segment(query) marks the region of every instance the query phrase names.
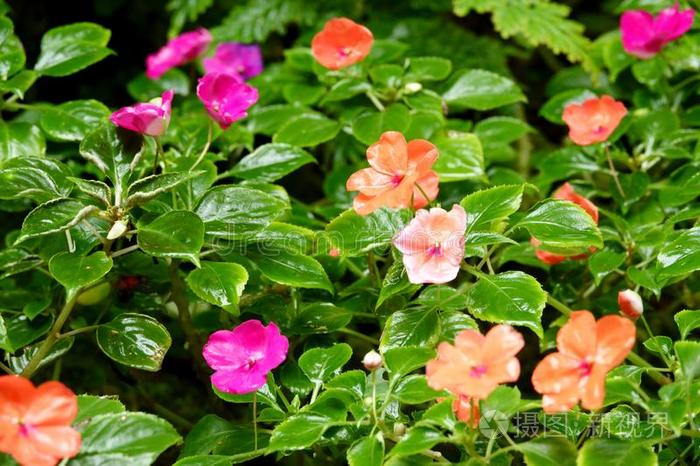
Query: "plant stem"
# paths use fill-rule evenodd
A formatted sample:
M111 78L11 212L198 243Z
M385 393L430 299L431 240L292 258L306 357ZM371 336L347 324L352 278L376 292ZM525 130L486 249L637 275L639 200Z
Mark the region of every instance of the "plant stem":
M163 172L165 172L165 161L163 149L161 142L159 137L155 136L154 135L153 139L156 145L156 152L154 156L153 174L154 176L157 172L158 161L162 158L163 162Z
M627 359L634 364L643 368L650 368L654 369L653 366L640 356L634 352L630 352L627 356ZM671 383L671 380L662 374L658 372L654 371L647 371L647 374L658 383L661 385L665 385Z
M363 340L368 342L376 346L380 343L377 339L348 328L343 327L337 330L338 332L347 334Z
M370 90L366 92L366 95L369 99L380 112L384 112L384 107L375 94Z
M139 245L137 244L135 245L129 246L125 248L118 250L111 254L112 259L113 258L118 257L122 255L124 255L139 249Z
M609 146L606 144L604 148L609 167L613 178L618 190L619 190L620 194L623 199L626 197L623 189L619 180L618 174L615 167L610 154Z
M7 366L4 363L0 362L0 369L1 369L5 372L10 375L14 375L14 372Z
M63 326L70 315L75 305L76 300L79 293L74 293L72 297L65 303L48 334L44 341L22 372L21 375L26 378L30 378L38 368L41 362L46 356L57 339Z
M559 311L564 315L568 315L572 312L570 308L563 303L556 299L548 293L547 298L547 303Z
M57 335L57 340L66 338L83 333L84 333L95 330L101 325L90 325L92 326L88 326Z
M207 141L194 164L191 167L189 171L193 171L202 161L208 152L210 146L212 141L212 122L213 121L209 120L208 135Z

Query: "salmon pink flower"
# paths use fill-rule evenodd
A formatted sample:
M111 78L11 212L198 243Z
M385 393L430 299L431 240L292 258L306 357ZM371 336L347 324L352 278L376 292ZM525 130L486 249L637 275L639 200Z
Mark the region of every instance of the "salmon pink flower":
M314 36L311 46L314 58L323 66L329 69L334 70L345 68L363 60L370 52L373 42L373 36L370 30L347 18L333 18L325 24L323 30Z
M449 213L441 208L433 208L429 210L419 210L409 224L395 236L393 243L403 254L403 261L410 282L415 284L432 283L439 284L449 282L457 276L464 253L465 234L467 223L466 213L459 204L455 204Z
M599 214L597 206L591 201L575 192L572 186L567 182L553 193L552 197L555 199L573 202L579 206L598 224L599 218ZM542 243L533 236L530 241L535 248L535 254L539 260L549 265L555 265L567 259L579 260L588 258L587 254L582 254L571 256L565 256L552 253L538 248ZM591 248L591 252L595 252L595 248Z
M454 346L444 341L437 347L438 357L427 364L426 373L429 386L436 390L447 390L453 394L474 399L485 399L500 383L516 381L520 373L520 364L515 356L525 344L521 334L508 325L496 325L483 336L479 331L469 329L461 331L456 337Z
M621 37L623 46L627 53L646 60L656 55L668 43L677 39L687 32L692 26L694 18L694 12L691 8L680 12L678 2L672 7L663 9L656 17L643 10L634 10L624 12L620 20Z
M643 303L639 294L633 290L627 289L618 293L618 305L622 314L631 319L635 320L643 314Z
M439 180L437 175L431 168L438 156L437 147L425 140L413 140L407 143L403 135L398 132L390 131L382 134L379 141L368 148L367 157L370 167L362 169L351 175L346 184L347 191L359 191L353 202L354 210L361 215L366 215L381 207L398 208L422 208L437 197Z
M453 402L452 407L457 419L465 423L472 428L477 428L480 420L480 409L478 400L463 395L459 395Z
M212 73L227 74L239 77L243 80L249 79L261 73L263 68L262 55L259 45L248 45L237 43L224 43L217 46L214 56L203 60L203 65L206 73Z
M287 338L281 334L279 329L272 321L267 327L257 320L249 320L236 327L231 331L223 330L212 333L203 349L203 356L209 366L215 371L211 378L211 382L219 391L235 394L245 394L254 392L265 385L267 374L273 369L279 366L286 358L289 344Z
M161 97L146 103L138 103L132 106L124 107L116 111L110 116L110 120L117 126L146 135L157 137L162 135L166 131L170 121L171 115L171 107L174 91L166 90Z
M76 456L81 448L81 434L70 426L78 412L77 396L62 383L54 381L46 382L36 387L28 380L20 376L8 375L0 377L0 451L8 453L22 466L55 466L61 459Z
M636 329L631 320L619 316L609 315L596 321L592 313L584 310L572 312L570 319L557 333L557 352L548 355L536 366L532 378L532 382L536 391L543 395L543 408L546 413L552 413L571 410L580 400L585 409L594 410L602 407L605 395L605 379L608 372L624 361L635 343Z
M259 98L257 89L239 81L237 77L228 74L208 73L198 80L197 94L212 118L224 129L228 128L232 123L246 117L248 108L255 104Z
M197 58L206 50L213 38L207 29L201 28L196 29L196 30L184 33L172 39L164 46L156 52L148 56L146 60L146 76L150 79L158 79L170 69L180 66Z
M627 113L627 110L622 102L617 101L605 94L600 98L591 98L580 104L574 103L567 105L564 110L562 118L569 127L569 136L575 144L585 146L606 141L616 128Z

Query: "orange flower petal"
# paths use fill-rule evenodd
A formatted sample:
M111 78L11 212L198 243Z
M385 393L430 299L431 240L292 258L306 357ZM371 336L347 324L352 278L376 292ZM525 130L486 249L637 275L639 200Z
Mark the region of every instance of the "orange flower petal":
M314 58L324 67L334 70L341 69L363 60L369 54L374 40L370 30L346 18L333 18L327 22L322 30L314 36L311 46Z
M33 429L30 435L31 440L36 448L46 454L59 458L73 457L79 453L81 446L81 434L70 426L41 426Z
M428 198L431 202L436 199L439 191L439 179L438 174L432 171L429 171L415 182L415 186L413 192L413 200L414 198L413 206L416 210L422 208L429 204Z
M20 435L18 435L12 448L9 452L18 463L22 466L56 466L60 458L58 458L43 451L35 445L31 438Z
M27 424L36 425L68 425L77 417L78 408L76 395L62 383L54 381L50 381L43 384L38 387L34 397L23 419Z
M581 360L594 355L596 346L596 324L594 316L588 311L573 311L569 320L559 331L557 335L557 347L561 353L575 357Z
M379 141L368 148L366 153L368 161L371 167L377 171L389 175L406 175L408 167L407 143L401 132L389 131L381 135Z
M509 325L496 325L489 330L486 334L482 352L482 358L490 364L508 364L524 346L524 340L521 334Z
M409 167L416 171L421 175L426 173L431 170L433 165L438 157L438 151L435 145L426 140L420 139L412 140L407 144L408 161Z
M589 99L581 104L569 104L564 111L562 117L569 127L569 136L573 142L579 145L588 145L606 141L616 128L627 113L625 106L620 102L616 101L610 96Z
M546 356L539 362L534 371L532 377L532 382L535 389L538 393L545 394L555 394L572 390L572 387L578 387L580 379L579 360L568 355L556 352Z
M35 395L36 389L30 381L22 377L13 375L0 376L0 417L5 417L13 419L21 418L24 414L30 401Z
M458 333L455 339L455 346L462 352L469 356L470 359L470 363L474 364L481 359L482 348L483 348L486 338L478 330L466 329Z
M352 174L348 179L346 183L346 187L347 191L357 191L369 196L376 196L394 187L392 181L393 177L378 172L372 168L364 168Z
M585 409L592 410L601 408L603 406L605 394L605 381L607 372L606 368L599 365L594 365L583 390L581 394L581 404Z
M567 182L554 192L552 196L554 199L565 200L575 203L584 209L595 222L597 225L599 220L599 214L597 206L591 201L575 192L571 184Z
M573 386L558 393L547 394L543 396L542 406L545 413L550 414L569 411L579 402L579 389L577 386Z
M453 401L452 407L458 420L466 423L473 428L477 428L479 424L480 416L479 402L461 394L458 398Z
M595 357L595 363L603 365L609 369L622 363L629 353L634 345L636 337L636 327L632 321L623 317L614 315L609 315L599 319L596 325L597 345Z

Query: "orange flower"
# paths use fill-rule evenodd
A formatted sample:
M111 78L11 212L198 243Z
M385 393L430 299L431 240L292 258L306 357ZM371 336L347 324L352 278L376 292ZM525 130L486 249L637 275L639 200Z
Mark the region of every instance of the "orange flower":
M323 30L314 36L311 46L314 58L323 66L332 70L338 70L352 65L363 60L370 52L373 42L373 36L370 30L347 18L333 18L325 24Z
M473 399L463 395L461 395L453 401L452 408L456 415L457 419L464 422L469 426L473 428L477 428L480 420L480 410L478 400Z
M600 98L591 98L580 104L574 103L567 105L563 113L562 118L569 127L569 136L576 145L589 145L606 141L626 114L627 110L622 102L617 101L608 95L604 95Z
M422 208L437 197L439 180L437 175L431 168L438 156L437 147L425 140L413 140L407 143L403 135L398 132L390 131L382 134L379 141L367 149L367 157L370 167L358 171L351 175L346 184L346 190L361 192L354 198L353 207L359 215L366 215L381 207L400 208L412 207L416 209Z
M532 378L532 382L536 391L543 395L543 408L546 413L551 413L571 410L580 400L583 407L590 410L601 408L605 397L605 379L608 372L613 368L622 363L631 350L635 342L636 328L630 320L619 316L609 315L596 321L590 311L572 311L570 319L557 333L557 347L559 351L548 355L536 366Z
M555 199L573 202L585 210L597 225L599 220L599 216L598 209L595 204L586 198L576 193L570 184L566 182L551 195ZM567 259L578 260L587 258L587 254L581 254L569 257L552 253L538 248L542 242L533 237L529 240L535 248L535 253L538 259L543 262L550 265L555 265ZM591 248L589 252L595 252L596 248Z
M437 390L446 389L455 395L484 400L500 383L516 381L520 373L520 364L515 355L522 349L524 342L522 335L508 325L496 325L484 335L476 330L463 330L456 337L454 346L444 341L437 347L438 357L427 364L426 373L429 386Z
M27 379L17 376L0 376L0 451L8 453L22 466L54 466L63 458L73 457L79 452L81 445L81 434L70 426L78 411L77 398L73 392L60 382L50 381L36 387Z

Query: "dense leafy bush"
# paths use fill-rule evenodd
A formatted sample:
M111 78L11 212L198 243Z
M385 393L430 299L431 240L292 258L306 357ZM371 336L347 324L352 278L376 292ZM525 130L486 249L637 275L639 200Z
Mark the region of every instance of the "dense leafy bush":
M509 465L697 464L700 453L700 345L699 341L700 196L700 34L691 28L696 2L657 0L583 3L575 8L546 0L477 0L386 2L251 0L236 3L225 17L206 14L226 7L211 0L169 0L171 42L147 58L143 73L124 85L137 104L116 111L96 100L32 101L30 92L36 80L56 80L130 52L109 49L110 31L88 21L50 29L44 34L36 61L28 63L9 8L0 1L0 92L0 201L4 246L0 253L0 368L11 375L0 377L0 452L0 464L47 465L128 465L331 464L407 466L432 464Z

